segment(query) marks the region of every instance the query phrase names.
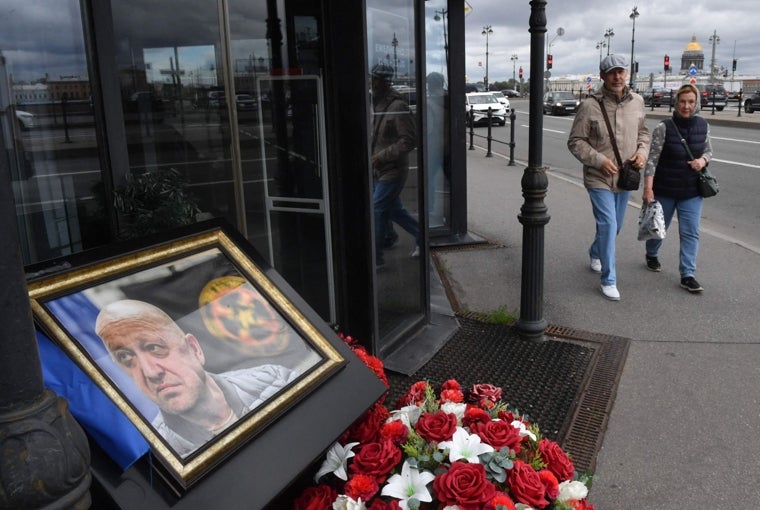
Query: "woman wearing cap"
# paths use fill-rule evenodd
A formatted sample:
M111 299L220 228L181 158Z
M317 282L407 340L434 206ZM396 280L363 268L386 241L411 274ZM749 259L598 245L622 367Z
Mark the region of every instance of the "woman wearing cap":
M605 298L615 301L621 300L617 287L615 261L615 245L616 237L622 227L630 193L617 187L618 164L601 107L607 112L621 158L632 163L635 169L644 168L649 150L649 133L645 123L644 99L627 87L627 60L624 56L612 54L607 56L600 64L600 75L603 85L587 99L582 102L575 117L568 140L568 148L575 157L583 163L583 179L590 198L596 225L595 237L589 249L591 270L601 275L600 291Z
M698 250L702 200L697 187L699 172L706 167L712 156L709 123L702 117L697 115L700 103L699 90L693 85L687 84L680 87L676 93L676 104L672 118L661 121L653 130L651 146L644 175L643 202L647 203L654 199L662 204L666 228L670 225L673 215L677 210L680 247L679 262L680 286L691 293L702 292L703 288L694 277ZM646 268L657 273L661 271L658 255L663 240L646 240ZM689 150L683 145L688 144Z

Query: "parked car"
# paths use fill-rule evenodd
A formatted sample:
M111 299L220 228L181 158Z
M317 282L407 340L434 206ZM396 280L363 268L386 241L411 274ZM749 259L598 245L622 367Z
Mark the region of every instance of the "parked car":
M502 105L508 113L509 111L510 113L510 105L509 101L505 95L500 91L492 91L491 94L493 94Z
M29 130L33 128L35 124L35 118L34 114L25 111L19 110L15 110L15 115L19 123L22 130Z
M697 84L701 97L701 110L712 109L713 105L717 111L722 111L727 105L728 92L725 89L722 84Z
M752 113L755 111L760 111L760 90L758 90L753 93L746 95L744 99L744 111L747 113Z
M576 113L580 101L571 91L549 91L544 94L543 103L543 114L560 115Z
M238 93L236 96L236 106L238 111L252 111L257 109L258 104L254 97L249 94L242 93Z
M644 90L641 94L644 100L645 106L653 106L657 107L672 104L673 101L671 97L675 92L668 88L658 87L648 89Z
M496 123L502 126L506 124L507 113L504 107L491 92L481 92L479 93L469 93L465 94L466 100L466 116L468 125L475 125L484 123L488 123L488 110L491 109L491 122Z
M481 92L485 91L484 87L482 84L470 83L466 83L465 86L465 92L468 93L477 92Z
M511 89L506 89L501 91L503 95L507 97L507 98L514 97L520 97L520 93L518 91Z

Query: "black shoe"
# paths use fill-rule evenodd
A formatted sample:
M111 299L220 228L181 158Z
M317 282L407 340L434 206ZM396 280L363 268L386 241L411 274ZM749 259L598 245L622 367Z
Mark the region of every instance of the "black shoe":
M647 269L654 272L660 272L661 270L661 265L657 257L653 257L646 255L646 261Z
M680 286L685 289L692 293L701 292L705 289L695 280L695 278L690 276L691 277L686 277L681 279Z

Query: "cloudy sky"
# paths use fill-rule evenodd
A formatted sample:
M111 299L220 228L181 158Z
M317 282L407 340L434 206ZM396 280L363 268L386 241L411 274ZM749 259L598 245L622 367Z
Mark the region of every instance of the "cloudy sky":
M600 52L596 44L606 41L604 34L611 27L615 35L610 40L611 53L623 53L630 60L633 23L629 16L636 5L639 15L635 22L635 58L639 63L639 77L662 71L664 54L670 55L671 67L680 68L681 54L694 35L705 53L705 69L709 68L713 47L710 37L717 33L720 42L715 46L715 65L728 67L730 79L733 57L738 61L736 75L760 77L760 6L757 0L627 0L548 0L546 6L547 34L553 57L552 76L598 74ZM512 54L517 54L516 67L523 66L525 79L530 76L530 35L529 30L530 0L466 0L473 9L466 17L466 71L469 82L482 81L485 73L486 38L482 33L484 26L491 25L493 33L488 36L490 82L511 79L513 70ZM557 28L564 28L564 35L557 36ZM602 48L602 56L606 56L608 48Z

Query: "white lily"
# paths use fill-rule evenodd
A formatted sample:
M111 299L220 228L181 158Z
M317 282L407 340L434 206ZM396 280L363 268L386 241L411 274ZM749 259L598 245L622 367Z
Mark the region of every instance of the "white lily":
M513 427L519 429L519 434L521 438L526 436L530 437L534 441L536 441L536 435L527 429L524 423L518 420L514 420L511 424Z
M366 510L366 506L361 498L354 500L348 496L344 495L340 495L332 505L333 510Z
M449 461L454 462L463 459L471 463L479 463L478 455L495 451L492 446L482 443L480 437L476 434L469 434L463 427L457 427L455 432L451 441L443 441L438 444L438 448L441 450L449 449Z
M391 412L391 416L387 421L400 421L411 429L413 429L422 413L422 409L415 405L408 405Z
M399 500L399 506L404 510L409 510L408 504L408 500L413 498L421 502L432 502L432 497L426 486L436 478L432 473L425 471L420 472L416 467L412 467L406 460L402 467L401 474L395 474L389 478L387 484L383 487L381 495L395 498Z
M316 474L314 480L318 483L321 477L331 472L341 479L345 481L347 480L346 468L348 459L356 455L351 449L360 443L356 442L349 443L343 446L336 442L329 450L323 463L319 470Z

